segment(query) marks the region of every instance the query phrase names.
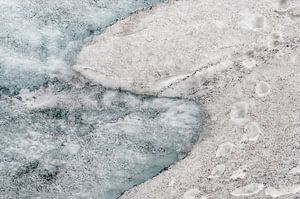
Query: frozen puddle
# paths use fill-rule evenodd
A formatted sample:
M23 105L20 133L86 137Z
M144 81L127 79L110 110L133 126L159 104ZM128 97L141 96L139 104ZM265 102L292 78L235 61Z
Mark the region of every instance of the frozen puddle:
M91 87L75 88L71 85L58 81L53 84L34 92L23 92L16 98L3 97L1 101L0 116L0 183L1 197L8 198L81 198L117 198L120 194L134 185L143 182L156 175L163 169L186 155L193 143L197 140L203 121L203 110L193 102L185 100L139 96L125 92L104 90L98 87Z

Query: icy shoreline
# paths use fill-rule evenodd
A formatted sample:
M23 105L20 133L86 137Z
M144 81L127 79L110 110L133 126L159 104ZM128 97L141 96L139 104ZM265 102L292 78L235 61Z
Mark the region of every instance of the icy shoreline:
M186 199L203 198L231 198L238 197L261 198L288 198L299 197L299 172L295 173L300 163L300 127L299 123L300 105L300 75L299 65L300 61L299 41L300 19L300 5L296 0L284 1L278 0L250 1L244 0L231 3L224 0L188 1L184 0L158 6L149 11L139 13L115 24L82 50L74 69L93 82L113 88L120 88L141 93L150 93L160 96L178 96L196 101L201 99L209 114L211 119L205 127L204 132L189 156L152 179L126 192L121 198L160 198L182 198Z
M116 198L133 186L141 183L156 175L162 170L187 155L198 138L206 119L205 110L200 104L186 99L138 95L128 92L108 89L100 85L96 85L74 71L70 68L83 44L111 24L141 9L149 7L160 1L133 1L129 0L115 1L66 1L56 0L51 2L26 0L27 1L1 1L0 8L5 14L1 15L0 48L0 133L0 198Z
M52 198L52 196L87 198L97 197L97 186L93 186L95 170L101 176L97 157L96 149L109 141L114 147L120 144L130 151L126 157L112 156L113 165L106 159L102 160L108 168L110 165L121 166L113 161L119 158L134 163L122 165L126 168L132 166L131 171L145 162L142 157L156 157L162 154L160 161L169 161L154 172L146 169L147 176L140 176L144 180L129 182L130 186L142 182L173 162L182 154L186 154L195 135L199 133L197 118L194 113L200 106L193 104L190 99L204 105L203 112L196 114L209 114L211 120L205 121L204 130L189 156L173 165L157 176L125 192L120 198L150 198L219 199L236 197L263 198L290 198L299 196L300 134L299 116L300 112L300 65L299 35L300 25L300 6L296 0L284 1L263 0L258 2L245 0L230 3L224 0L212 0L198 1L182 0L154 7L153 9L135 14L113 25L83 48L73 68L81 77L68 78L69 83L65 84L60 80L45 77L31 85L29 80L35 77L34 74L15 82L13 77L23 73L22 69L11 77L6 75L5 71L0 74L0 91L2 95L0 99L2 115L0 125L4 125L2 134L14 132L7 143L1 139L2 155L9 161L0 163L0 174L4 176L0 181L1 196L11 197L15 194L33 195ZM122 173L111 171L118 180L106 179L109 192L101 197L116 197L129 187L115 191L113 182L124 183ZM12 62L18 64L25 62L31 67L45 58L45 53L32 54L36 59L24 60ZM142 94L152 94L160 97L146 100L141 96L117 92L119 88ZM127 139L125 135L137 132L133 126L150 136L141 141L134 136ZM41 47L37 41L33 40L17 43L22 47ZM155 141L162 129L166 130L164 142L160 143ZM101 134L107 132L115 128L116 136L107 135L105 140L101 140ZM116 90L111 92L96 84L101 84ZM11 40L4 40L13 46L18 40ZM80 130L76 129L81 122L85 123ZM172 147L172 157L168 157L168 151ZM161 96L185 98L166 99ZM103 150L109 156L111 151L107 148ZM12 118L22 123L11 123ZM107 130L102 130L101 125L107 126ZM97 142L88 143L96 137ZM146 158L152 165L155 161ZM6 64L13 59L3 60ZM27 131L21 131L15 128L19 127ZM93 166L86 169L90 162ZM170 147L170 138L174 144ZM156 123L157 116L161 123ZM81 177L90 176L87 180ZM103 109L108 112L103 115ZM183 136L187 131L189 136ZM67 130L70 134L63 134ZM85 159L89 155L93 157ZM61 188L66 186L70 189Z
M140 10L148 8L160 2L160 0L128 0L112 1L102 0L98 1L88 0L81 1L75 0L70 0L66 1L62 0L44 1L26 0L22 1L14 0L3 0L0 4L0 9L2 13L0 17L0 23L1 27L0 34L0 89L5 90L5 94L14 95L18 93L21 89L28 89L33 90L47 83L49 78L56 77L68 79L74 72L70 69L82 47L95 36L117 21L123 19Z

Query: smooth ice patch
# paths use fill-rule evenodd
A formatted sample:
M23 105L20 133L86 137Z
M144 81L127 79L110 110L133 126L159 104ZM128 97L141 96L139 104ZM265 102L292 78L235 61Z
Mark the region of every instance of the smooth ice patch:
M277 189L273 187L269 187L265 189L265 195L270 196L273 198L275 198L286 195L300 193L300 184L293 184L295 185L287 186L283 186L278 189Z
M248 166L244 165L245 166L241 166L238 170L234 171L230 178L233 180L244 179L246 177L248 169Z
M261 134L261 130L259 126L256 122L251 122L245 126L244 129L244 134L241 140L241 142L246 142L250 141L252 142L257 141L259 137Z
M266 82L262 81L258 83L257 82L255 89L255 91L258 97L264 97L270 94L271 90L271 88L269 84Z
M260 31L264 30L267 26L268 25L267 22L266 18L262 15L257 13L250 13L247 11L243 11L241 12L242 16L241 20L239 23L240 26L245 29L253 31Z
M300 173L300 165L297 166L291 169L289 173L295 175L299 175Z
M277 0L275 7L280 11L285 10L289 8L289 0Z
M262 184L256 183L253 183L249 184L245 186L240 187L231 192L231 195L238 197L243 196L250 196L258 193L264 189L264 185Z
M183 199L195 199L199 196L200 192L198 189L189 189L189 190L185 192L182 198Z
M300 5L295 7L294 7L290 9L289 10L288 12L290 17L293 19L299 18L300 16Z
M274 32L270 34L268 38L268 47L270 48L274 48L281 44L284 40L283 41L283 36L281 32Z
M256 67L257 63L254 59L245 59L242 61L242 65L246 68L250 70L251 70Z
M232 121L238 124L242 124L246 122L248 118L249 109L249 105L245 102L238 102L233 105L231 109L230 116Z
M220 144L216 152L216 157L222 157L230 155L235 149L236 147L236 145L230 142L227 142Z
M0 98L0 160L0 185L1 195L5 198L31 198L35 197L50 198L91 198L104 199L117 198L120 194L134 185L143 182L156 175L163 169L178 160L184 157L198 138L204 118L202 108L193 102L187 100L149 97L135 95L127 92L109 91L99 87L87 86L76 88L70 84L59 81L33 92L24 91L15 98Z
M220 177L225 171L226 167L224 164L219 164L221 165L218 165L215 167L213 169L210 176L207 178L211 179Z

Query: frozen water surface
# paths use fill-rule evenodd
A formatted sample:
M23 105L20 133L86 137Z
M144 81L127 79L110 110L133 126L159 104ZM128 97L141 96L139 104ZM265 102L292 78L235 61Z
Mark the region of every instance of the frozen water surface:
M159 0L100 0L54 0L50 1L38 0L1 0L0 5L0 135L0 198L91 198L104 199L117 198L120 194L134 185L146 181L177 160L185 156L197 139L204 120L203 109L193 102L181 99L160 98L136 95L128 92L109 90L99 86L94 86L79 78L69 69L82 45L94 35L101 32L105 27L139 9L150 6Z
M43 0L1 0L0 5L0 27L0 94L3 89L6 93L13 94L17 93L22 88L28 88L33 89L47 81L44 75L63 74L69 73L69 69L68 65L71 64L84 43L86 42L94 35L101 32L104 28L138 10L144 8L148 7L160 1L161 0L53 0L49 1ZM40 77L35 77L34 84L28 81L34 72ZM6 75L9 73L13 73L13 75Z
M6 198L109 198L116 198L125 190L152 177L177 160L184 157L198 137L203 120L203 111L193 102L185 100L140 96L125 92L105 90L98 87L87 86L80 88L60 82L33 92L25 91L20 94L17 99L2 97L0 112L0 160L0 185L1 197Z

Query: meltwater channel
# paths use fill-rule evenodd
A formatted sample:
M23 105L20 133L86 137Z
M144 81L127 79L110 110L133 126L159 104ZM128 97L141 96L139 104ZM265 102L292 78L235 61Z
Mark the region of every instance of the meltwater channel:
M186 156L197 139L204 121L204 112L200 105L188 100L173 98L161 98L150 96L142 96L127 92L106 89L99 85L94 85L81 77L77 77L70 68L82 46L110 25L138 10L149 7L159 2L158 0L1 0L0 5L0 145L0 198L7 199L62 198L114 199L133 186L149 179L174 162Z

